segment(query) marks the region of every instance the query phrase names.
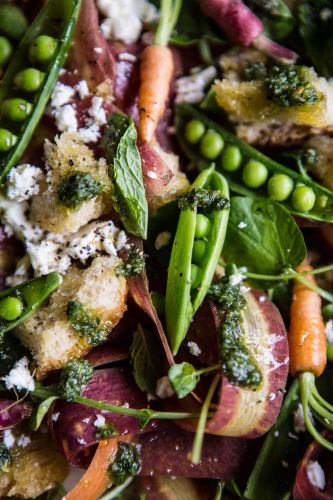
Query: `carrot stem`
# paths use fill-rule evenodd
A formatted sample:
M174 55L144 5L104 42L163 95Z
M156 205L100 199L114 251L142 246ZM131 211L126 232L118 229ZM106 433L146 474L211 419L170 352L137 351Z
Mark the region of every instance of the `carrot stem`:
M161 11L160 20L157 27L154 38L154 44L163 46L167 46L173 30L177 22L182 4L182 0L161 0Z

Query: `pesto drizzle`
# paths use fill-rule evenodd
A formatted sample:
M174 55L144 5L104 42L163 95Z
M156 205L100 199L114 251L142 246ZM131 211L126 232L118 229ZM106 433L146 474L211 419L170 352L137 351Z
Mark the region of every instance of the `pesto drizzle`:
M135 445L131 444L128 444L124 442L120 442L118 445L118 449L114 460L109 466L108 470L112 477L113 482L115 485L119 485L123 483L129 476L133 476L139 472L141 465L139 452Z
M86 308L78 301L69 301L67 308L67 316L72 327L82 335L88 342L91 346L96 346L105 341L109 333L107 329L101 324L101 320L95 316Z
M95 197L101 193L104 188L102 183L96 179L88 172L76 171L65 177L58 187L58 196L61 203L68 208L73 210L78 208L82 203Z
M242 387L254 388L258 387L262 380L262 375L251 353L245 344L244 339L244 332L242 312L246 307L246 303L239 284L235 285L230 284L229 277L224 277L218 283L211 285L208 294L218 307L221 320L221 324L219 332L220 360L223 372L231 382Z
M134 246L136 245L131 245L129 250L127 253L127 257L125 262L124 262L116 268L116 274L119 276L126 277L126 278L140 274L144 271L145 267L145 256L143 252L139 249Z
M199 208L206 210L208 212L215 210L220 210L225 209L230 207L230 201L226 198L218 191L201 188L194 188L182 196L178 197L178 206L180 210L183 210L189 208L192 210Z
M0 446L0 471L4 472L8 472L10 464L11 464L11 457L9 449L8 449L4 443L1 443Z

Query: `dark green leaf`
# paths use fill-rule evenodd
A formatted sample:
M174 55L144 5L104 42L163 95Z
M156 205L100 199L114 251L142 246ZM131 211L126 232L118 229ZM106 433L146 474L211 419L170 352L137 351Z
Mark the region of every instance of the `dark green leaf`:
M245 0L245 2L258 16L263 21L267 35L274 40L280 40L288 35L293 29L295 25L295 20L290 10L283 0Z
M304 258L306 254L306 247L302 233L292 217L284 207L272 200L266 199L254 199L247 197L233 197L231 201L231 208L226 239L223 252L227 262L232 262L239 266L246 266L249 271L261 274L275 275L281 273L288 267L296 267Z
M175 364L170 367L168 374L169 379L172 387L175 392L179 398L185 398L188 394L194 390L199 380L200 376L195 368L190 363L184 362L183 363Z
M115 209L117 210L126 229L133 234L145 239L147 237L148 215L148 207L143 182L141 163L141 158L138 150L136 144L137 135L135 126L132 119L121 113L111 113L109 117L104 136L102 145L105 151L107 159L110 164L110 173L113 183L113 200Z
M132 343L130 349L131 362L133 366L133 373L137 384L140 389L147 392L152 395L154 395L156 390L156 384L158 379L162 375L161 370L161 361L164 356L158 340L150 330L143 330L140 326L134 334Z

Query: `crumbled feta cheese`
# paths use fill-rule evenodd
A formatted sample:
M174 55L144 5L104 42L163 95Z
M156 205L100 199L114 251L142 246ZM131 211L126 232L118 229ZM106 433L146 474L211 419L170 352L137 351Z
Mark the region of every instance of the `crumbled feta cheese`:
M94 426L98 428L100 428L104 426L105 424L105 417L103 415L99 414L95 416L97 417L93 423Z
M325 8L324 8L320 11L319 16L322 21L327 21L331 18L333 14L333 10L327 7Z
M262 303L266 301L266 297L263 295L261 296L260 296L258 300L259 300L260 303Z
M239 272L233 273L235 274L230 275L229 279L229 283L233 286L240 284L242 281L246 279L246 276Z
M152 171L148 171L147 174L148 177L152 179L157 179L157 177L158 177L156 173Z
M176 104L183 103L183 102L190 103L198 103L204 98L205 94L205 89L207 85L211 83L217 75L216 67L210 66L203 70L192 75L184 77L179 78L175 83L176 96L175 99Z
M51 100L50 104L52 108L58 108L62 106L71 102L75 95L75 89L70 86L64 84L60 82L57 82L55 86L51 96Z
M56 422L58 419L60 415L60 412L55 412L57 413L53 413L51 418L52 420L52 421Z
M172 237L172 235L170 232L164 231L160 233L156 237L154 245L156 250L159 250L164 247L168 245Z
M49 233L45 239L37 244L34 243L26 242L26 248L31 260L31 263L36 275L44 275L50 272L58 272L61 274L65 274L71 263L70 257L62 250L66 243L66 238L60 235Z
M40 189L40 181L43 179L44 175L41 169L29 164L23 164L11 169L7 177L7 195L9 199L19 202L26 200L38 194Z
M189 341L187 344L188 348L190 352L193 356L198 356L200 355L202 351L199 347L198 344L192 341Z
M158 19L158 11L153 4L146 0L98 0L97 4L100 11L106 18L102 22L100 28L105 38L119 40L128 43L136 42L141 34L143 23L150 23Z
M246 223L243 221L241 221L238 225L237 227L240 229L243 229L247 227L247 223Z
M156 394L159 398L163 399L174 396L174 391L171 385L169 378L166 376L163 377L157 380L156 390Z
M95 143L100 139L101 135L101 133L99 125L95 123L93 123L89 125L89 126L78 129L78 133L81 139L84 143Z
M7 389L11 389L15 387L19 390L25 389L29 391L33 391L35 386L34 380L28 368L29 364L29 359L25 356L15 363L14 367L10 370L9 374L4 377L3 378Z
M326 323L325 328L325 332L327 340L329 343L333 343L333 320L330 320Z
M92 50L94 50L94 52L98 53L102 53L103 52L102 48L98 47L96 47Z
M304 414L302 405L299 402L297 409L294 413L293 420L293 426L294 430L296 433L305 432L306 430L306 426L304 418Z
M77 438L77 440L78 444L82 445L86 445L87 443L85 439L83 438Z
M32 222L28 219L29 207L28 203L24 201L20 203L15 203L0 195L0 210L2 213L2 220L5 224L4 230L8 236L15 235L16 238L24 242L27 241L38 241L44 236L44 232L38 224Z
M90 93L88 85L86 80L81 80L76 84L75 89L78 92L80 99L84 99L85 97L89 96Z
M80 260L84 264L88 258L95 257L104 251L111 255L116 255L117 253L114 243L115 239L118 235L119 230L118 230L111 220L106 222L92 223L82 228L72 240L68 243L68 255L74 259Z
M6 447L7 448L9 449L13 447L15 443L15 438L11 430L9 429L5 429L4 431L3 438L3 442Z
M119 61L132 62L136 62L137 58L135 55L127 52L123 52L118 55L118 59Z
M287 461L283 460L282 459L281 463L284 468L288 468L289 465Z
M310 461L307 465L306 470L308 479L312 485L321 490L325 489L325 475L324 471L318 462L319 461Z
M88 108L88 113L92 118L98 125L102 125L106 124L107 120L106 117L106 113L103 107L103 98L99 96L94 96L92 99L91 105L89 109Z
M280 434L278 430L274 432L274 437L277 437L275 438L279 437L279 433Z
M67 104L59 108L55 108L54 113L55 120L56 124L58 130L62 132L68 131L69 132L73 132L77 131L78 125L75 108L71 104Z
M28 446L31 442L31 439L27 436L23 434L17 438L16 442L18 446L24 448Z

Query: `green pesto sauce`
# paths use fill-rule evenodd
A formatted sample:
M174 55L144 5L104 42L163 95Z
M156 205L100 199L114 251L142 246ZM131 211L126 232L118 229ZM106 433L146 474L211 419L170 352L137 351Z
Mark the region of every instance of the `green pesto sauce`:
M231 382L242 387L253 388L257 388L260 384L262 380L262 375L251 353L245 344L244 338L245 334L243 324L242 311L246 308L246 303L240 289L240 285L231 285L227 276L215 284L210 287L209 294L210 298L215 302L218 307L221 318L221 324L219 334L220 360L223 372Z
M135 445L122 442L118 443L118 448L115 459L108 469L109 473L111 474L114 485L119 485L123 483L129 476L133 476L139 472L141 466L139 453Z
M87 384L91 378L93 374L93 367L91 363L87 360L81 359L75 359L70 361L61 373L58 388L59 393L68 401L74 401L76 397L80 395L82 390L83 386Z
M145 258L144 253L133 245L132 245L127 255L126 261L119 265L116 270L116 275L124 277L129 277L134 276L140 274L144 271L145 267Z
M69 301L67 308L67 316L72 327L81 334L82 337L86 338L86 339L90 345L95 346L105 341L108 335L108 331L101 323L100 319L94 315L78 301Z
M11 457L10 452L3 442L0 445L0 471L4 472L8 472L10 464L11 464Z
M58 198L62 204L71 209L77 209L82 203L91 199L100 194L103 190L103 184L94 178L90 173L86 172L77 171L68 175L60 184L58 188Z
M209 190L210 189L195 188L183 195L178 198L178 206L180 210L188 209L193 210L197 208L200 208L209 212L213 210L222 210L230 207L230 203L228 199L221 195L219 191Z
M118 435L119 435L119 432L115 424L111 422L106 422L105 424L97 429L95 435L98 440L100 440L109 439Z

